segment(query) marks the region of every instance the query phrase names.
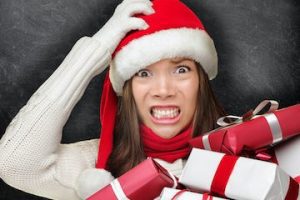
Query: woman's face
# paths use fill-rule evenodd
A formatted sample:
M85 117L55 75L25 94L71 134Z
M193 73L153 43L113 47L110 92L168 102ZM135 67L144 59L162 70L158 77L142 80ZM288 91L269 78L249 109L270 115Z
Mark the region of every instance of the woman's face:
M196 106L199 83L199 79L195 62L191 60L183 58L177 58L173 59L165 59L155 63L139 71L132 79L132 90L141 122L154 131L158 135L164 138L171 138L179 133L189 125L190 125L194 116Z

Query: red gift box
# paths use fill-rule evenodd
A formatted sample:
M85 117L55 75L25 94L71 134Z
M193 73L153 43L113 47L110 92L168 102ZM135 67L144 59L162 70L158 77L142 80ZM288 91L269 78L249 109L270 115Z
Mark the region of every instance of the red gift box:
M226 154L241 155L243 150L248 151L248 150L253 151L269 145L274 144L291 137L300 134L300 104L299 104L278 110L274 109L263 115L257 116L254 115L268 103L274 103L274 101L265 100L251 113L252 115L244 117L236 117L238 122L229 125L229 126L220 128L212 131L204 135L195 138L190 141L191 146L197 148L226 153Z
M120 199L141 200L139 199L148 200L152 200L159 196L161 192L164 187L176 187L177 183L175 177L173 176L165 169L152 159L149 158L144 161L124 174L107 186L97 192L87 199L90 200L116 200Z

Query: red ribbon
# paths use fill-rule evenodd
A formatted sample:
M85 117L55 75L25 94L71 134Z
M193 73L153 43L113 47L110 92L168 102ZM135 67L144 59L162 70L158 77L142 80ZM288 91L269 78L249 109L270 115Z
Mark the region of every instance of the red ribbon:
M298 176L293 179L296 180L300 185L300 176Z
M208 193L204 193L203 196L202 200L213 200L213 196L209 195Z
M212 192L225 196L225 192L226 186L228 182L230 176L233 170L235 164L238 159L238 156L224 155L217 169L212 182L211 189Z
M243 152L242 156L250 158L254 158L260 160L271 162L277 164L278 164L278 162L275 153L274 149L267 147L263 148L261 148L254 151L250 149L245 148L243 151Z
M173 196L171 200L175 200L182 194L188 190L181 190L179 191Z
M298 195L299 191L299 185L294 179L290 178L290 182L288 191L287 192L287 196L286 194L285 200L297 200L299 193Z
M272 159L272 156L269 154L265 152L261 152L256 154L256 158L260 159L258 160L268 161Z

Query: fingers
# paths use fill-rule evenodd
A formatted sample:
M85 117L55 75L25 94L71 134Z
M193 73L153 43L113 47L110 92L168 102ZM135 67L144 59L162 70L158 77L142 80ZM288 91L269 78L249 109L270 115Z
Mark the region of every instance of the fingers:
M124 22L124 26L126 32L133 30L144 30L148 28L149 27L147 23L142 19L141 18L133 17L134 15L139 14L149 15L154 13L155 12L153 8L152 7L152 2L148 0L126 0L121 4L123 4L119 9L119 17L121 17L123 22Z
M154 13L154 10L150 4L147 4L143 2L135 2L137 3L133 3L127 7L124 11L128 16L134 16L136 14L140 14L149 15Z
M139 18L136 18L134 17L132 18L127 22L128 24L127 30L125 31L136 30L144 30L148 28L149 26L143 19Z
M139 2L146 3L151 5L154 4L150 1L152 0L125 0L121 3L124 4L126 4L127 5L131 3Z
M120 4L119 4L115 10L117 12L121 12L129 6L133 4L134 3L143 3L147 4L152 5L152 2L148 0L125 0Z
M148 0L126 0L121 4L120 4L116 10L118 15L128 16L130 17L136 14L140 14L149 15L154 13L154 11L152 7L152 2Z
M110 52L114 52L114 51L118 44L125 35L129 32L133 30L144 30L149 27L147 23L141 18L136 17L133 15L140 14L149 15L154 13L154 9L152 7L153 3L149 0L125 0L120 4L118 5L112 17L108 21L92 38L95 38L107 47Z

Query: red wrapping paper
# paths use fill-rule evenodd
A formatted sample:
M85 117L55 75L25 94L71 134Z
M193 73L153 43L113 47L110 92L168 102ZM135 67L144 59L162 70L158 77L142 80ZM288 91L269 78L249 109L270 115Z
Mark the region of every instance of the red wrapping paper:
M158 196L159 196L161 192L164 187L173 187L174 183L173 179L167 171L152 159L147 159L134 168L124 174L118 178L120 184L123 191L129 200L139 200L141 199L146 200L152 200ZM114 200L118 200L118 199L113 189L111 184L96 192L95 194L88 198L88 200L100 200L105 199Z
M220 152L233 155L242 155L243 150L248 151L253 151L272 144L273 142L273 137L271 129L269 124L264 115L262 115L248 121L238 124L236 124L222 128L217 129L208 133L207 136L200 136L193 139L189 142L192 147ZM277 119L282 133L282 140L285 140L300 133L300 104L299 104L271 112L277 117ZM208 136L208 146L202 141Z

